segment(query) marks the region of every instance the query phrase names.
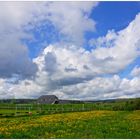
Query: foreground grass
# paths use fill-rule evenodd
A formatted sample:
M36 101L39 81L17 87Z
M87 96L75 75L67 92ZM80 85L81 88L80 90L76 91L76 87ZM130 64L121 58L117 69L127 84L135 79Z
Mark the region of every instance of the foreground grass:
M140 110L136 110L138 111L98 111L80 112L70 113L56 114L50 115L25 117L9 118L1 118L0 121L0 138L140 138Z

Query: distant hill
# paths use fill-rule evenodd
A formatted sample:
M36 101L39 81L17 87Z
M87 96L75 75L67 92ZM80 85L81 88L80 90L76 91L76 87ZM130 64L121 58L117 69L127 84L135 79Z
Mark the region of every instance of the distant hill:
M37 102L36 101L36 99L0 99L0 103L9 103L22 104L29 104Z
M111 103L120 102L133 101L137 99L139 99L140 101L140 98L126 98L128 99L124 98L126 99L114 99L100 100L67 100L59 99L59 104L63 104L76 103ZM37 100L39 99L0 99L0 103L8 103L23 104L28 104L37 103Z

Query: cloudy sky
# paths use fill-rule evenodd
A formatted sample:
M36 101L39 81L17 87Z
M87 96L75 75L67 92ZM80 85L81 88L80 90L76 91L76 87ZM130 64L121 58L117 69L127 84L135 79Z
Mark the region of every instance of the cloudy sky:
M97 100L117 98L127 98L140 97L140 2L0 2L0 99L7 98L36 98L45 94L53 94L62 99L80 99Z

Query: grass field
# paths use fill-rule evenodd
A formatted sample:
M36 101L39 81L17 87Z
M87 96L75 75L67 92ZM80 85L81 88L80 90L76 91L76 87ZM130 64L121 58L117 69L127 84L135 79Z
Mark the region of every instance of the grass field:
M28 115L29 111L30 112L35 115L38 114L53 114L57 113L72 112L93 111L91 110L108 110L117 111L122 110L129 111L136 110L140 110L140 98L136 98L138 99L119 100L118 100L114 102L103 102L93 103L75 104L9 104L4 104L0 103L0 117L3 116L17 116Z
M10 104L0 104L0 117L3 116L17 116L28 115L29 111L30 113L31 111L32 115L40 114L44 115L42 114L54 114L59 113L70 112L85 111L94 110L94 104L43 104L45 105L39 104L41 105L35 104L11 104L11 107Z
M118 100L114 102L99 102L95 103L75 104L58 104L50 105L44 104L46 105L40 104L12 104L0 103L0 138L140 138L140 98L136 99Z
M94 111L82 112L64 113L60 114L44 115L39 115L27 117L21 117L1 118L0 121L0 138L140 138L140 110L132 111L105 111L101 110L103 111Z

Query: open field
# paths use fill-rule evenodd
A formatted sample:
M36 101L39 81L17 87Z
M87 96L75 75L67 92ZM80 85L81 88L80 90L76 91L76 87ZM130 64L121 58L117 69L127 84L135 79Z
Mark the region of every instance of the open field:
M72 112L76 112L87 111L96 109L94 104L52 104L54 105L50 104L39 105L35 104L11 104L11 106L8 105L10 104L0 104L0 116L16 116L14 115L19 116L24 115L26 114L27 116L29 111L30 113L31 111L32 115L40 114L44 115L42 114L53 114L57 113Z
M140 110L140 98L136 98L138 99L119 100L118 100L111 102L99 102L93 103L75 104L9 104L11 103L7 104L6 103L4 104L0 103L0 117L3 116L15 116L28 115L30 111L33 114L31 115L43 114L41 115L50 114L60 113L71 112L81 112L86 111L101 110L105 110L120 111L118 110L125 111Z
M114 102L99 102L95 103L75 104L56 104L52 105L42 104L6 104L0 103L0 138L140 138L140 99L128 99L130 100L120 101L118 100Z
M60 114L44 115L40 115L27 117L19 117L1 118L0 121L0 138L140 138L140 110L132 111L105 111L101 110L103 111L94 111L82 112L64 113Z

